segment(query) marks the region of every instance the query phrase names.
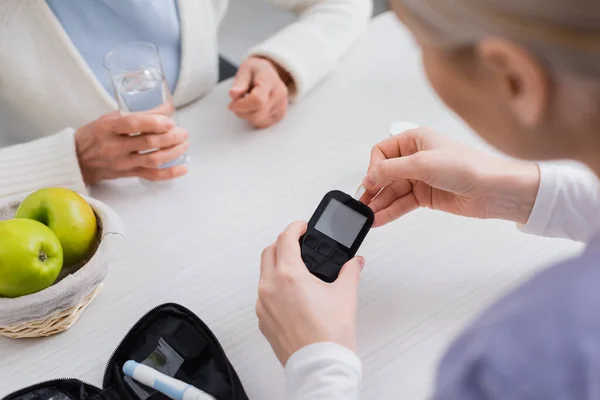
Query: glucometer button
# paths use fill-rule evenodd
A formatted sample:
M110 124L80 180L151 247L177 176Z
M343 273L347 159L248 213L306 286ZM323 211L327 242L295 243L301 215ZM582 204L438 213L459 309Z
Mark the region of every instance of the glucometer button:
M332 250L332 247L325 243L321 243L318 248L318 252L322 255L328 257Z
M305 238L304 243L308 248L315 249L317 246L319 242L317 238L311 235L309 235Z
M317 265L317 261L312 257L307 255L303 255L302 258L305 264L309 269L314 269Z
M327 282L332 282L336 279L338 275L340 270L340 266L334 263L330 260L326 260L323 264L320 265L318 269L318 273L327 277Z
M331 257L331 258L336 264L341 265L346 261L346 255L341 251L336 249L333 253Z

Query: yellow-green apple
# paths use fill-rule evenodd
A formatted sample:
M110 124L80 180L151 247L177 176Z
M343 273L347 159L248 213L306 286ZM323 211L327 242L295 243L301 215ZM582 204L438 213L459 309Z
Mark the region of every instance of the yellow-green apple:
M54 233L47 227L39 222L33 220L16 218L8 220L0 221L0 297L17 297L37 292L53 284L61 271L63 263L63 252L60 242Z
M58 238L62 246L65 267L78 263L87 257L96 239L97 224L96 217L92 209L85 199L75 192L65 188L45 188L30 194L20 205L15 215L18 218L26 218L38 221L50 228Z

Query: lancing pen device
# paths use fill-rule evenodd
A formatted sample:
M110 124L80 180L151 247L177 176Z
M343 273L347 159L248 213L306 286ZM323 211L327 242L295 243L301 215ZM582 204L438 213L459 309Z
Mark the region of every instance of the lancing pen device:
M129 359L123 366L123 373L138 382L152 388L174 400L215 400L215 398L189 384L166 375L152 368Z

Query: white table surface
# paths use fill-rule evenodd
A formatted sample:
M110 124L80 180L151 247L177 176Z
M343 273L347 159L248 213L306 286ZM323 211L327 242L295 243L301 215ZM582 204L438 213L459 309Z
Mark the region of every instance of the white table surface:
M350 51L334 74L299 105L295 105L281 124L265 131L253 131L227 111L229 84L219 85L213 93L180 113L181 123L191 131L191 173L173 188L149 191L132 179L100 185L92 194L110 205L123 217L128 233L112 267L104 289L71 330L55 337L33 340L0 339L0 396L38 381L61 377L75 377L100 386L105 363L129 327L151 307L166 302L177 302L195 311L216 333L252 399L282 399L284 373L258 329L254 309L261 251L291 220L308 219L324 194L335 187L352 193L363 178L372 145L386 137L390 122L406 119L428 125L459 140L479 147L482 143L434 97L421 72L419 54L410 38L389 13L376 19L360 42ZM488 303L530 275L553 262L580 251L580 246L565 241L526 236L509 222L472 220L420 210L385 228L373 230L360 251L368 260L360 284L358 326L359 355L364 362L363 399L420 399L430 394L437 362L450 340Z

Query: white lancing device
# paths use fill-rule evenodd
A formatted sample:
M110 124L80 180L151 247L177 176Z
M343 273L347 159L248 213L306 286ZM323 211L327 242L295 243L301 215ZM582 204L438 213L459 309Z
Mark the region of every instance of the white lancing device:
M144 385L152 388L174 400L215 400L214 397L187 383L166 375L148 366L129 360L123 365L123 373L138 382Z

